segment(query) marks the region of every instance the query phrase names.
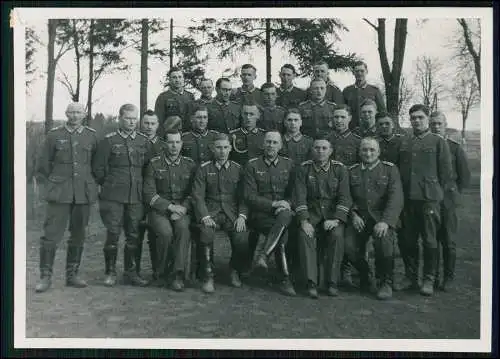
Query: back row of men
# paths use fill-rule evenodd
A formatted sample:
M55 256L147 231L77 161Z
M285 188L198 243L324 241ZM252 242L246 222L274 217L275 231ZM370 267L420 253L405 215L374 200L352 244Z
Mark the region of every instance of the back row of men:
M155 135L160 122L154 111L148 111L142 119L142 133L137 131L138 111L134 105L122 105L119 114L119 129L98 142L94 130L81 125L85 114L82 105L72 103L67 109L67 124L49 132L39 165L39 178L46 181L47 216L40 248L41 281L36 286L39 293L50 288L55 252L69 221L71 234L68 245L66 273L68 286L83 287L87 283L78 276L90 204L96 201L100 184L99 204L101 217L108 231L104 248L106 285L115 285L118 240L123 227L126 237L124 252L125 278L133 284L145 286L148 282L139 275L144 229L140 224L147 214L150 250L155 283L165 283L167 273L173 273L172 289L183 290L185 277L191 270L187 265L192 238L197 242L196 258L204 292L213 292L213 243L217 229L229 232L232 251L230 266L231 283L236 287L241 286L241 274L247 270L255 253L255 267L266 267L268 257L274 253L283 278L281 288L287 295L295 294L288 263L305 277L309 296L317 297L317 286L324 287L329 295L336 296L342 258L354 264L360 273L362 288L376 289L380 300L392 296L394 245L397 232L407 275L401 287L419 289L418 266L418 238L422 236L424 251L424 276L420 292L425 295L433 294L439 262L438 239L443 244L444 274L443 288L449 288L454 280L456 215L459 193L467 186L469 175L465 154L457 143L429 131L429 115L434 133L445 134L446 122L443 113L430 114L424 105L414 105L409 112L414 134L406 136L394 136L392 120L385 114L377 115L373 104L367 101L360 109L377 117L380 137L368 133L363 140L348 131L351 115L349 105L336 105L333 110L333 134L319 134L306 144L300 130L303 121L300 111L289 109L285 115L283 136L276 130L267 131L256 147L260 152L248 156L250 141L239 143L239 137L207 130L208 112L206 107L198 104L191 117L192 131L182 135L171 128L165 132L164 142ZM374 239L377 283L369 278L369 270L365 255L366 245L370 237ZM261 116L259 107L253 104L242 104L243 125L255 124ZM212 134L207 142L198 141L206 133ZM229 159L230 153L238 154L234 161ZM302 142L304 147L289 147Z

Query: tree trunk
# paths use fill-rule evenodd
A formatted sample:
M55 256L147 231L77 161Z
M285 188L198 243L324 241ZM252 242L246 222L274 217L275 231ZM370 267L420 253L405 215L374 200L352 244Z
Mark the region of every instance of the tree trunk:
M173 19L170 19L170 34L169 49L170 67L171 70L173 66Z
M458 19L459 24L462 26L464 38L465 43L468 51L473 59L476 77L479 85L479 92L481 87L481 66L480 53L475 50L472 41L469 27L465 19L461 18L463 19Z
M266 82L271 82L271 77L272 79L271 72L271 58L272 60L271 53L271 32L270 19L267 18L265 21L266 27Z
M73 28L73 43L75 54L77 75L76 82L76 89L72 100L75 102L79 102L80 94L81 72L81 56L79 46L79 35L77 31L76 22L76 20L72 20Z
M56 30L57 32L58 20L56 19L48 19L48 58L47 81L46 93L45 116L45 134L53 127L53 101L54 91L55 73L56 67L55 50Z
M462 143L463 143L465 138L466 124L467 119L468 115L467 113L462 113L462 132L461 130Z
M89 33L89 82L88 86L87 109L87 125L90 125L92 118L92 94L94 83L94 49L95 43L94 32L94 28L95 20L91 18L90 22Z
M149 30L149 19L141 19L141 33L142 37L141 44L141 62L140 95L140 112L141 116L146 112L147 108L147 98L148 76L148 50L149 46L148 42Z

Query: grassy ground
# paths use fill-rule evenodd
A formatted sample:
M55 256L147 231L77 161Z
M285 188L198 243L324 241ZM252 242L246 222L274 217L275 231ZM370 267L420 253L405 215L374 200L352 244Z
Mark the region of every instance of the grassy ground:
M138 288L122 285L111 288L102 287L104 264L102 250L105 233L97 212L93 210L82 266L82 274L90 283L88 288L78 290L64 287L65 244L61 244L56 259L53 289L43 294L33 293L38 276L38 240L41 234L43 211L29 214L27 230L27 324L27 337L110 338L369 338L406 339L478 339L480 334L480 219L481 213L479 187L480 167L477 151L470 151L473 174L473 184L463 197L464 206L459 209L459 234L457 240L457 279L461 290L456 293L439 292L429 299L416 294L396 292L392 300L385 302L354 292L342 292L340 297L334 299L324 296L312 301L301 293L295 298L284 297L269 286L264 278L253 278L240 289L229 288L226 273L230 247L223 237L216 243L217 293L205 296L197 287L192 287L180 294L164 288ZM145 244L144 273L150 274L148 250ZM402 264L399 258L397 264L397 277L401 278ZM122 269L123 256L121 251L117 268ZM467 144L472 149L479 143Z

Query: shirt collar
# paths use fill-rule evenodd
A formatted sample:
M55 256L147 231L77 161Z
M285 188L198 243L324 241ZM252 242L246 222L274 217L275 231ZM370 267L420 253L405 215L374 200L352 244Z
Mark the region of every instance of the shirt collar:
M136 131L135 130L128 134L124 132L120 129L118 129L117 132L122 138L127 139L128 137L132 137L130 138L135 139L136 135Z
M370 171L376 167L380 162L380 160L377 160L376 162L369 166L365 166L365 164L363 163L361 163L361 169L364 170L370 170Z
M252 134L256 134L258 132L258 128L256 127L249 131L243 127L241 127L241 131L245 134L252 133Z
M198 132L194 130L193 130L190 132L194 135L192 136L199 137L205 137L208 133L208 129L204 129L206 130L202 133Z
M264 157L264 162L268 167L272 165L276 167L279 161L279 157L277 155L276 157L273 161L269 161L268 159Z
M313 163L313 167L317 173L318 172L322 169L325 173L326 172L330 169L330 161L328 161L322 166L318 166L314 161Z
M291 140L293 140L295 142L299 142L302 138L303 137L302 133L299 132L293 136L290 135L285 133L283 137L284 137L285 141L288 142Z
M228 159L222 166L219 162L215 161L214 160L215 166L218 170L221 170L223 166L226 169L228 169L230 165L230 161Z
M164 158L167 165L172 166L176 166L180 164L181 157L180 155L173 161L171 161L165 154Z
M66 124L64 126L67 131L71 134L75 133L81 134L83 130L84 126L82 125L79 126L79 127L72 129Z
M355 88L359 89L363 89L367 87L367 85L368 85L366 81L365 82L362 86L358 86L355 82L354 84Z

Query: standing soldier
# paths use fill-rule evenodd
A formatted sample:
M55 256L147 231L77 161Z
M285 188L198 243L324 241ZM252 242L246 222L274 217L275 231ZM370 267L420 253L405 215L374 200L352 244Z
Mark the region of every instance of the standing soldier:
M227 233L231 242L231 249L230 272L231 284L235 287L241 287L240 275L246 262L248 242L248 233L246 228L247 208L241 196L242 184L241 180L242 172L241 166L235 162L228 160L231 149L229 138L226 134L217 134L211 144L211 148L214 154L214 160L205 162L199 167L195 176L192 192L196 218L201 230L200 243L202 256L201 260L203 271L204 283L202 288L204 292L210 293L214 292L213 272L212 267L213 243L216 237L216 230L220 229Z
M303 162L311 158L311 152L313 141L311 137L302 134L301 131L302 122L300 112L297 108L289 108L287 111L284 121L283 147L280 154L289 158L293 161L295 165L299 165Z
M124 228L126 239L124 250L125 280L134 285L145 286L148 282L139 276L136 271L136 263L139 233L139 224L143 216L142 194L143 170L151 153L151 143L146 136L136 131L138 119L138 108L130 103L120 106L119 115L119 129L115 132L110 133L99 143L93 166L94 173L97 181L101 186L100 199L100 212L103 223L107 230L107 238L104 246L105 268L106 277L103 283L107 286L114 286L116 282L116 263L118 247L118 242L122 228Z
M261 105L263 101L262 96L261 90L254 86L254 82L257 76L256 74L257 70L252 64L244 64L241 68L241 72L240 77L242 82L242 86L236 89L231 95L231 100L238 102L242 105L246 103L255 103Z
M360 119L359 126L354 128L353 133L357 135L362 138L367 137L375 137L377 134L376 122L377 106L373 100L368 99L364 100L360 107Z
M312 79L309 91L310 93L310 99L300 104L299 108L301 115L303 124L302 128L302 132L307 135L314 138L314 137L327 135L332 131L331 124L333 117L333 110L336 104L326 99L325 100L326 86L326 82L321 79Z
M443 259L443 271L444 277L441 289L447 291L453 290L453 283L455 275L456 249L456 244L455 237L457 232L458 220L456 210L460 203L460 197L464 189L469 186L471 176L466 155L460 143L446 135L447 121L443 112L435 112L431 114L430 123L431 131L444 137L447 141L451 153L453 185L454 191L449 191L445 193L444 199L441 207L442 223L437 233L437 237L442 247ZM439 286L439 282L436 278L436 286ZM439 265L436 272L439 273Z
M240 127L241 106L238 102L232 101L230 99L232 88L231 81L226 78L219 78L216 83L216 88L217 96L211 103L207 105L208 111L208 128L217 132L229 134L230 131Z
M325 138L319 138L314 140L313 149L314 159L303 162L297 173L294 185L294 200L298 219L300 223L299 238L299 251L302 265L308 281L308 295L313 298L318 298L317 286L326 285L328 296L338 296L338 289L337 285L340 273L340 267L344 252L344 228L351 205L347 168L342 163L330 159L332 152L331 143ZM325 272L318 277L318 263ZM320 283L319 277L325 278L325 283Z
M183 144L182 149L182 154L187 157L190 157L195 163L200 164L212 159L212 154L209 148L210 143L212 143L217 133L216 131L207 129L208 117L208 111L206 106L202 105L197 105L191 116L191 131L182 134L182 140Z
M251 159L247 164L244 175L244 197L250 211L250 228L258 233L266 236L264 241L258 240L255 250L256 259L255 267L267 268L267 259L274 251L276 262L280 267L282 276L281 289L285 294L292 296L296 294L291 282L285 250L288 235L287 230L292 218L291 204L291 193L290 182L293 163L290 159L278 155L282 145L281 135L275 131L269 131L264 138L264 155Z
M368 137L362 140L360 146L361 163L355 164L349 168L349 176L350 188L353 201L353 206L351 210L351 222L346 231L346 251L352 262L357 264L360 275L360 286L362 290L370 289L369 280L369 267L365 255L368 241L372 236L375 253L375 270L380 274L381 284L378 290L377 297L382 300L390 298L392 294L392 283L394 268L394 245L396 237L395 231L403 205L403 195L399 171L393 163L379 160L380 147L376 139Z
M451 192L456 191L452 182L452 164L450 151L445 139L429 131L429 108L423 105L419 104L412 106L409 111L411 124L413 129L413 135L405 137L401 145L399 160L401 176L405 198L405 205L403 218L404 242L401 248L407 275L400 289L418 289L419 248L418 243L419 236L422 237L424 256L423 282L420 291L422 295L429 296L433 294L434 279L437 265L437 231L441 225L440 206L445 195L455 196Z
M199 88L200 93L201 91L201 95L200 97L196 102L201 105L207 105L213 103L214 99L214 97L212 97L213 91L214 89L212 80L208 79L205 78L200 81Z
M180 156L182 144L181 133L167 133L165 137L166 145L165 153L152 159L146 169L143 191L144 195L144 203L150 208L149 223L157 235L157 246L158 274L160 278L166 281L167 260L169 256L169 250L173 246L173 268L175 276L171 288L177 291L183 291L190 244L190 212L192 208L190 191L196 165L192 158Z
M342 92L334 83L330 81L329 76L329 68L328 64L324 61L320 61L313 65L313 74L315 79L321 79L325 81L326 87L325 99L336 104L344 104L344 98ZM314 97L309 88L308 94L308 98L311 99Z
M343 95L346 104L350 106L352 110L352 117L351 128L355 128L359 125L360 115L360 106L364 100L369 99L375 101L377 111L382 113L386 111L383 95L378 87L371 85L366 82L366 76L368 72L367 65L364 61L357 61L354 65L352 70L355 78L355 83L344 88Z
M292 108L297 108L299 104L305 101L307 96L307 92L293 85L293 81L297 74L295 69L293 65L289 64L284 64L281 68L279 76L281 80L281 86L277 90L278 97L277 98L277 104L282 107L286 109Z
M159 119L160 124L159 131L160 129L159 135L163 136L166 131L165 123L168 117L173 116L178 116L182 121L186 121L189 117L190 108L195 99L193 94L184 89L184 76L181 69L174 67L168 72L169 82L169 89L158 96L155 103L155 112ZM189 130L189 123L187 122L179 126L184 130Z
M403 136L400 134L394 132L394 123L391 117L386 112L382 112L376 114L377 140L379 141L380 149L380 160L387 161L399 166L398 162L400 147L402 142Z
M85 116L84 107L78 103L72 103L66 109L67 123L63 126L54 128L48 132L38 168L38 177L45 186L45 199L48 203L44 228L44 234L40 241L40 279L35 288L36 292L45 292L50 288L54 261L57 248L63 237L69 221L70 238L68 242L66 262L66 286L81 288L88 286L86 282L78 276L78 272L81 261L91 205L97 201L97 187L91 171L91 161L95 154L97 144L96 131L81 124Z
M231 153L231 159L243 166L247 163L249 159L253 158L262 154L263 139L265 132L263 129L256 127L257 122L260 117L260 110L256 104L244 104L241 109L242 121L242 126L239 128L231 131L230 134L232 142L233 150Z
M282 133L283 131L283 120L286 112L285 108L276 105L277 94L276 87L273 83L269 82L262 85L261 89L262 93L263 101L262 105L260 109L261 113L260 119L257 124L258 127L264 129L265 131L276 130Z

